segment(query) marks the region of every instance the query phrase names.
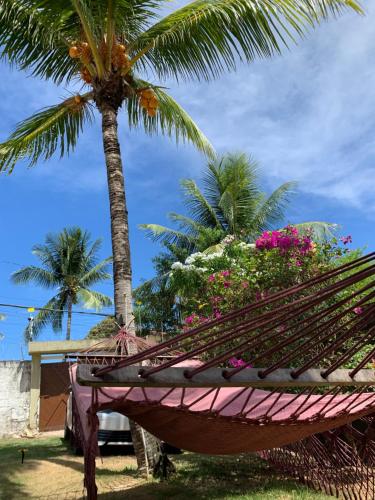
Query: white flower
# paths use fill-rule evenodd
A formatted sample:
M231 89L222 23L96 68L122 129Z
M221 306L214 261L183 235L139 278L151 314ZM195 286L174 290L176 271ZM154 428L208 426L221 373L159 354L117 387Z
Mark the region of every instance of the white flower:
M183 264L180 262L174 262L171 267L172 270L181 270L185 268L184 264Z
M236 238L234 235L227 235L222 241L221 243L224 245L228 245L232 243Z
M199 267L195 268L196 271L200 273L204 273L208 271L208 268L204 267Z
M238 245L239 248L243 250L248 250L253 249L255 248L255 244L251 243L240 242Z
M185 263L186 264L193 264L195 261L196 260L202 256L202 255L204 255L199 252L192 254L186 258Z
M214 253L206 254L202 257L202 260L205 261L213 260L217 258L222 256L223 255L223 251L219 251Z

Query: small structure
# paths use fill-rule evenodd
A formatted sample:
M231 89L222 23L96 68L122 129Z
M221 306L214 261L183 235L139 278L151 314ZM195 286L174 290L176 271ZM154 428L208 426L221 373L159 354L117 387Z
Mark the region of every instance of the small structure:
M32 358L31 363L30 405L29 422L29 429L35 432L39 430L40 412L40 402L42 375L42 362L63 360L67 354L72 353L86 349L95 344L97 341L89 339L74 341L49 341L41 342L37 341L29 342L28 346L29 352ZM66 382L69 383L69 378L67 368L66 371Z

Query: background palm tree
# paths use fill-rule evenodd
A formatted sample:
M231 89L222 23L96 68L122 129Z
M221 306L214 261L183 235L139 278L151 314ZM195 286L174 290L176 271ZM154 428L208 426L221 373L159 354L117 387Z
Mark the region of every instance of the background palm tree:
M56 105L46 108L19 124L9 140L0 145L0 170L12 171L17 160L29 158L32 165L40 159L48 159L59 149L62 156L74 149L82 129L92 118L92 110L94 105L101 115L104 148L109 190L114 276L115 313L118 321L130 325L132 315L130 250L128 232L128 223L121 155L118 139L117 113L124 104L130 127L142 125L146 133L152 134L158 131L172 135L178 140L189 140L205 153L211 155L212 147L186 112L159 86L150 83L147 79L150 74L160 80L186 78L205 79L215 78L224 70L233 70L238 60L252 61L258 57L270 57L297 36L303 36L306 30L331 14L335 16L347 8L362 12L356 0L195 0L159 20L158 12L166 6L168 0L71 0L63 3L58 0L0 0L0 54L12 64L37 76L51 80L58 84L68 84L77 79L88 88L84 94L75 93Z
M15 284L24 284L32 282L45 288L57 290L57 292L37 315L33 321L33 327L32 336L34 340L43 328L50 324L55 332L61 332L63 324L63 316L67 314L66 339L69 340L71 335L72 313L73 304L80 304L84 307L99 309L103 307L112 305L112 298L90 289L92 285L111 278L111 276L106 270L112 259L108 258L98 262L97 254L101 244L100 238L90 243L90 234L79 228L69 228L56 235L48 233L44 245L37 245L33 246L33 252L41 262L42 266L26 266L12 274L11 279ZM26 337L30 338L29 326L26 330Z
M259 171L257 163L246 155L247 154L229 154L208 163L203 176L203 191L199 187L193 179L185 179L181 181L183 199L188 215L182 215L173 212L169 214L170 220L178 225L177 230L156 224L144 224L140 227L148 232L149 236L155 241L159 241L165 245L169 245L169 249L177 247L186 249L188 253L205 250L221 241L228 235L233 235L242 240L253 242L262 232L276 227L285 221L285 210L296 187L296 182L285 182L268 196L261 189L259 183ZM316 230L329 232L329 228L334 228L334 224L319 222L306 222L301 227L311 227Z

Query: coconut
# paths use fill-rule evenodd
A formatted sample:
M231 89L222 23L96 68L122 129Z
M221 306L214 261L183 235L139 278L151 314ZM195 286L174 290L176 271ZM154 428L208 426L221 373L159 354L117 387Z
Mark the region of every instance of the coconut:
M79 58L80 54L80 52L77 46L71 46L69 49L69 56L72 58Z
M158 98L155 95L149 99L149 106L150 108L154 108L154 109L158 108L159 104Z
M82 101L82 99L80 95L76 95L75 97L74 95L74 100L76 104L80 104Z
M90 47L88 43L82 41L80 49L81 48L80 54L81 60L82 61L84 65L88 65L92 60L92 55Z
M90 73L87 68L83 68L80 73L81 74L81 78L87 83L89 84L92 83L92 77Z
M149 106L149 100L145 98L142 96L140 100L140 105L144 108L148 108Z
M146 98L151 99L149 98L155 97L155 94L153 90L151 89L144 89L146 90L142 90L141 94Z
M152 108L148 108L147 111L148 116L151 117L155 117L156 115L156 111L157 113L156 109Z

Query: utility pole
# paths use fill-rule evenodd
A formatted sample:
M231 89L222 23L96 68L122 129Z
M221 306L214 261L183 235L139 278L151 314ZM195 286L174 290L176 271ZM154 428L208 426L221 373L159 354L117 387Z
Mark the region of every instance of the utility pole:
M30 340L31 342L33 339L33 334L34 318L31 313L30 316L28 318L29 324L28 328ZM36 310L32 307L27 308L28 312L32 313Z

